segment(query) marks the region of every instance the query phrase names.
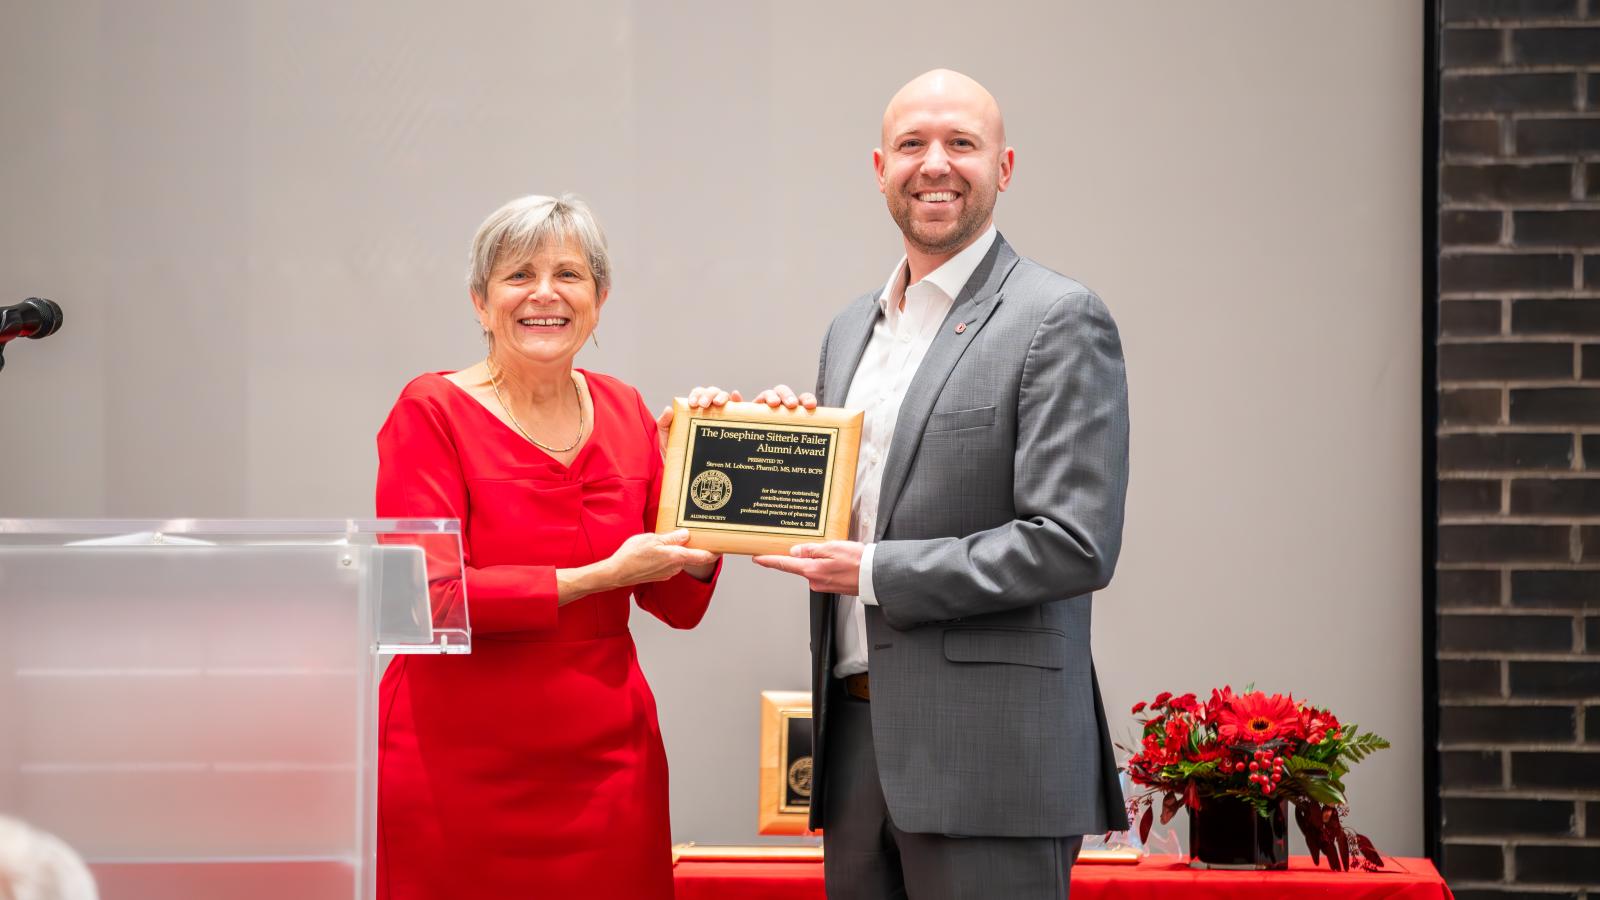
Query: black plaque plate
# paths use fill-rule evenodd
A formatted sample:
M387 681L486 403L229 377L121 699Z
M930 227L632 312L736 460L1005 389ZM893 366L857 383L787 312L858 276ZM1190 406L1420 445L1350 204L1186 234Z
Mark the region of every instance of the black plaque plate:
M704 529L781 533L801 537L822 537L830 487L829 471L839 430L832 428L805 428L699 420L691 423L685 490L677 526Z

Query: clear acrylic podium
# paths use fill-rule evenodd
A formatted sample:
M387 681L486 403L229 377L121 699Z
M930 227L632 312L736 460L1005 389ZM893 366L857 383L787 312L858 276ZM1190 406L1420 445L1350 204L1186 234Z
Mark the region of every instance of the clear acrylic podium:
M89 861L104 899L357 900L375 895L378 681L391 653L470 653L458 524L454 520L226 521L57 521L0 519L0 811L56 834Z

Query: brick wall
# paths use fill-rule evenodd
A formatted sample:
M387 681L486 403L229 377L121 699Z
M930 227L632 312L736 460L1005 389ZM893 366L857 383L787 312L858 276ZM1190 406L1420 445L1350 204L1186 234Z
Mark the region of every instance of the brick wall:
M1439 822L1442 867L1458 898L1600 897L1600 0L1441 0L1436 8L1439 81L1437 378L1438 388L1436 568Z

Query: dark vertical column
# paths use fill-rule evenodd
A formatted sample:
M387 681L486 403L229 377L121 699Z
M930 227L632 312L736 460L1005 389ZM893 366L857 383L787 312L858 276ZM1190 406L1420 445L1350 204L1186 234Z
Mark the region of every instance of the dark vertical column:
M1439 17L1436 3L1423 4L1424 25L1422 155L1422 314L1422 474L1422 622L1423 738L1424 742L1422 792L1425 849L1436 862L1441 858L1439 789L1438 708L1437 623L1438 593L1433 561L1437 559L1438 504L1437 452L1434 438L1438 427L1439 415L1436 344L1439 316L1437 269L1439 246L1438 186L1440 121L1439 104Z
M1600 156L1600 2L1595 0L1443 0L1438 4L1437 93L1428 114L1438 116L1435 194L1437 266L1429 292L1435 354L1425 379L1434 394L1434 671L1436 802L1429 841L1458 897L1600 896L1600 194L1596 161Z

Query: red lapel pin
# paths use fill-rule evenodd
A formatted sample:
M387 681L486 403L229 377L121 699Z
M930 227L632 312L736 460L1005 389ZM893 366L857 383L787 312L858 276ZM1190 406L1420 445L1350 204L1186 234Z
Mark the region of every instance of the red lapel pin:
M964 333L966 329L966 323L963 322L956 325L954 329L955 333L960 334Z

